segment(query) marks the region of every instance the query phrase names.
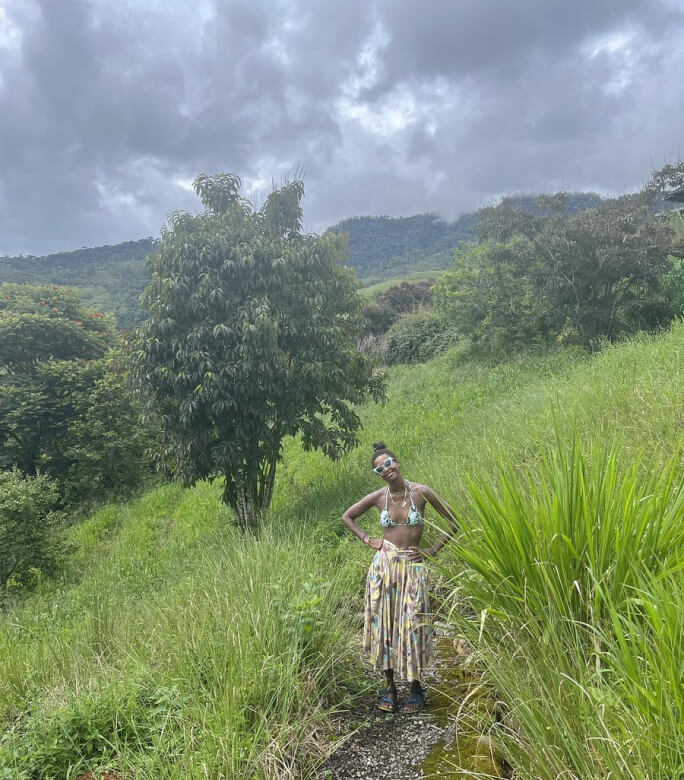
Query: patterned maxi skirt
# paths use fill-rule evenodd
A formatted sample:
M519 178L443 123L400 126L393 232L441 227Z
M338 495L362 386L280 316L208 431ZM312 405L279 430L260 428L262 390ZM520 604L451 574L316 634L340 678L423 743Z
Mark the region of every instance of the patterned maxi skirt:
M379 669L392 669L404 679L419 680L424 669L431 661L433 638L433 632L428 585L427 568L424 563L412 563L407 558L409 551L384 540L382 548L375 554L367 574L365 601L364 648L374 666Z

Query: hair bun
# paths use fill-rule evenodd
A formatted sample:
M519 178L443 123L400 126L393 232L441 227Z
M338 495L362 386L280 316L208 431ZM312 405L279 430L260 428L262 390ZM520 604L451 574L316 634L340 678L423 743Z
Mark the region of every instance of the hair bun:
M385 449L386 445L384 441L379 441L381 442L374 442L372 446L373 446L373 451L380 451Z

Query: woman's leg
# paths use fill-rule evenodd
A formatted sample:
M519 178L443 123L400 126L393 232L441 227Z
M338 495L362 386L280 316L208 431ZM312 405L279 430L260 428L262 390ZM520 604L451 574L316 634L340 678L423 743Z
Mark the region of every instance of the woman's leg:
M378 704L380 710L388 712L392 712L396 711L397 705L397 691L394 679L394 674L393 669L385 669L384 672L386 683L386 688L381 697L379 705Z
M393 669L385 669L384 672L388 689L393 689L396 693L396 688L394 680L394 673Z

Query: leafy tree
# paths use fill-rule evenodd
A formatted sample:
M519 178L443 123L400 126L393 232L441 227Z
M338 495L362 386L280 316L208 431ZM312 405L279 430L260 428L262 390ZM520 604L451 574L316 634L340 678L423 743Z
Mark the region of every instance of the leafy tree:
M663 276L669 271L668 253L673 249L673 232L667 220L656 217L656 194L647 186L642 192L603 201L595 208L570 215L567 210L568 199L565 193L538 198L536 211L524 211L509 199L479 212L479 229L483 246L470 255L465 263L459 258L456 269L443 277L435 295L437 306L481 346L510 348L516 344L533 340L575 342L586 346L668 322L673 314L662 285Z
M107 491L137 484L145 471L142 455L150 437L138 422L140 409L125 385L121 370L114 357L119 338L113 329L113 318L84 306L75 291L54 286L38 288L25 285L3 284L0 288L0 469L18 468L26 475L47 474L54 480L63 503L73 504Z
M435 289L434 299L436 311L460 333L468 336L475 349L497 353L535 342L548 344L563 325L563 315L555 312L543 290L543 269L533 243L523 238L515 237L504 243L491 242L457 252L454 270L446 274Z
M681 160L676 163L671 163L667 164L662 168L653 172L644 189L648 193L653 195L662 197L672 192L684 187L684 161Z
M301 434L305 448L319 447L332 459L356 444L356 432L361 422L351 405L363 401L369 391L378 399L383 391L380 380L372 375L370 363L355 347L363 325L353 272L340 265L345 249L345 239L332 233L321 237L301 234L303 186L298 180L271 194L259 211L240 196L240 178L230 174L198 177L193 184L206 210L198 216L174 212L169 227L163 229L158 253L147 259L151 280L141 302L150 315L130 348L142 392L149 400L147 412L160 416L165 436L159 455L161 464L187 485L204 478L225 477L224 501L234 509L241 528L255 528L269 505L284 436Z
M78 293L73 289L51 285L38 287L3 282L0 286L0 370L11 373L30 369L41 361L48 359L69 360L76 358L91 359L103 356L107 350L116 340L112 318L83 305Z
M662 276L661 283L663 292L668 304L672 318L684 317L684 250L681 257L671 255L668 259L670 263L670 269Z

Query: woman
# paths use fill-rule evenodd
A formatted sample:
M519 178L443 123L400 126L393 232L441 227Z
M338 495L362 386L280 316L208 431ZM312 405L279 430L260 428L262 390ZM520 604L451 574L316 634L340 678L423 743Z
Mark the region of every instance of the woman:
M429 662L432 651L432 632L427 574L422 558L434 556L451 537L446 533L430 549L419 548L424 526L424 510L427 502L447 521L452 532L456 530L455 513L429 486L409 482L402 477L398 457L381 442L374 444L370 467L385 481L385 486L367 495L344 512L342 519L346 526L369 547L377 551L370 566L367 578L364 636L364 647L374 667L383 669L387 685L378 706L383 711L396 712L398 705L394 673L410 681L410 694L404 706L404 712L416 713L422 710L426 698L421 682L422 671ZM383 538L372 538L359 527L355 520L373 506L380 510L380 522L383 528Z

